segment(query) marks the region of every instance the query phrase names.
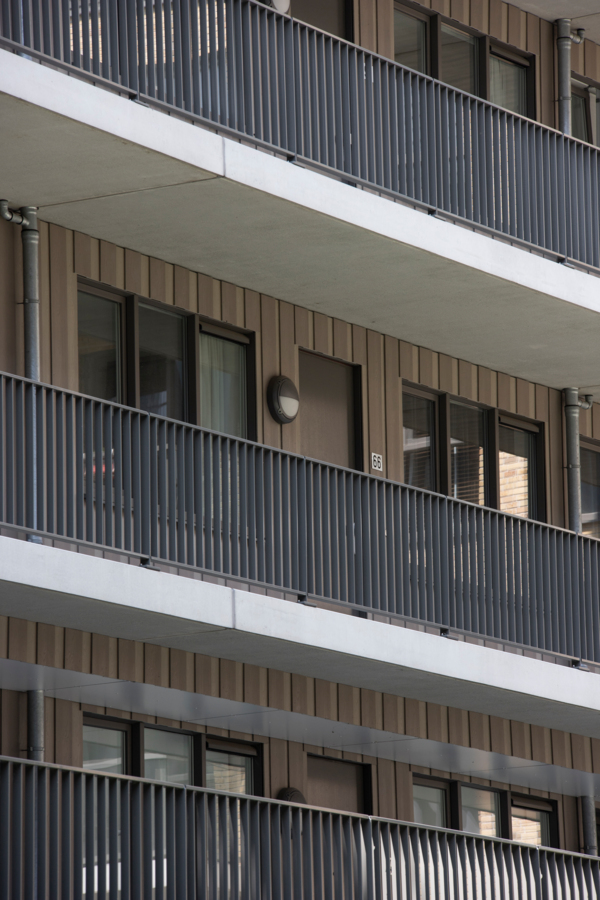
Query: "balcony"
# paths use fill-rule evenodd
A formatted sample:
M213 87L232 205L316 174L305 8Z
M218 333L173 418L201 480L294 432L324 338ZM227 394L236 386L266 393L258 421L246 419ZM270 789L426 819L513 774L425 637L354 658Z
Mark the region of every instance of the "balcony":
M228 0L141 4L128 0L117 10L108 0L74 5L72 0L54 7L47 1L33 7L19 1L4 8L0 33L1 46L19 52L165 112L177 112L192 121L356 185L364 186L488 233L498 234L517 244L590 269L600 269L599 151L592 147L444 85L282 15L252 0Z
M0 523L49 538L122 552L136 560L154 560L247 585L260 585L300 599L312 598L342 610L402 619L443 630L460 630L479 637L600 663L600 612L596 603L600 558L598 541L560 529L205 430L132 409L6 375L0 375Z
M245 796L8 759L0 759L0 832L3 836L0 875L0 892L3 897L84 896L90 898L161 897L262 898L267 897L402 898L464 895L479 900L501 896L524 900L529 897L596 899L600 877L599 859L490 838Z

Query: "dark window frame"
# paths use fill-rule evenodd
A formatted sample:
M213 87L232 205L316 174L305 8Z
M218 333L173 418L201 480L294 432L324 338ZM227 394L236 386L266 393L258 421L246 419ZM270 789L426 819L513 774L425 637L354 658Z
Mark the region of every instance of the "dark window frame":
M257 409L258 403L256 369L256 343L254 333L144 296L136 293L110 287L82 276L78 276L77 289L119 303L121 307L120 328L121 398L119 404L140 410L139 378L139 303L180 317L185 323L184 343L186 376L185 381L184 422L191 424L200 424L199 357L199 342L198 337L200 330L247 346L246 359L246 402L247 440L257 441Z
M508 819L508 829L507 836L510 840L514 840L512 830L512 809L514 805L524 809L538 810L549 813L550 835L550 848L559 848L558 805L556 801L529 795L507 790L508 810L509 814Z
M537 122L537 91L536 54L503 42L455 19L425 8L412 0L395 0L393 8L417 18L427 20L427 75L443 82L443 71L440 57L441 35L441 25L444 24L454 29L477 39L479 43L479 88L478 97L489 101L490 94L489 61L491 54L526 67L526 95L527 109L525 117Z
M158 730L190 736L192 740L192 785L202 787L206 782L206 749L229 750L250 757L254 760L253 767L254 796L260 797L264 796L264 756L262 743L227 738L198 732L188 729L143 722L136 719L124 719L97 713L86 712L83 716L83 725L123 731L126 735L125 748L126 775L134 777L144 777L144 729Z
M594 123L594 115L592 112L591 104L592 94L580 85L583 85L596 91L596 103L600 102L600 82L573 70L572 69L571 76L572 88L581 95L585 93L587 101L586 106L586 113L588 121L588 129L592 139L589 145L600 147L600 131ZM579 85L573 83L579 82Z
M461 788L466 787L486 791L499 795L500 829L498 837L507 838L510 833L510 791L476 783L459 780L413 773L413 784L419 784L434 787L444 786L446 790L448 828L463 832Z
M402 430L404 417L404 393L413 396L432 401L434 405L433 423L434 479L435 483L430 492L435 493L448 493L442 487L446 482L442 470L443 466L441 461L443 441L442 434L446 437L445 426L445 418L441 412L441 404L443 393L430 389L418 384L401 379L402 409ZM403 466L404 464L404 445L403 447Z
M535 458L535 479L534 512L533 521L545 523L547 512L546 459L545 452L547 436L547 429L545 423L539 420L517 414L454 394L423 386L401 378L401 391L436 401L435 445L438 486L434 492L450 496L451 484L450 453L450 403L456 403L486 412L488 483L487 487L488 495L485 506L489 508L499 510L500 489L499 484L499 427L503 422L512 427L537 434Z

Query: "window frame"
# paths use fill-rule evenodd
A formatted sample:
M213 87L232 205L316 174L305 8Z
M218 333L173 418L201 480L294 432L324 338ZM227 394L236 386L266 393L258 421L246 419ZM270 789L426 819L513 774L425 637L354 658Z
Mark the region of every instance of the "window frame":
M505 838L509 837L510 831L510 791L476 783L455 779L448 779L443 777L423 775L419 773L413 773L412 785L419 784L432 787L445 787L447 807L446 812L448 824L447 828L468 834L472 832L465 832L463 827L461 787L467 787L499 794L500 829L498 837Z
M394 0L394 8L404 13L428 22L426 39L427 75L443 82L443 69L440 56L441 38L441 28L443 24L477 39L479 43L478 77L479 85L478 98L490 101L489 58L493 55L526 67L526 100L527 110L524 117L537 122L538 109L537 104L537 89L536 54L503 42L455 19L425 8L412 0ZM508 110L509 114L519 115Z
M442 441L442 431L445 426L446 419L442 417L441 408L444 393L425 388L421 385L401 379L402 415L402 435L404 435L404 393L413 396L432 401L434 403L433 424L434 431L433 440L434 462L434 487L428 490L433 493L448 493L441 486L448 483L443 477L441 459L443 442ZM403 439L402 455L403 471L403 480L405 476L404 467L404 436Z
M105 728L109 730L125 731L125 775L145 778L144 753L144 729L158 730L190 736L192 740L192 785L200 787L206 786L206 748L234 752L250 757L254 760L253 767L254 794L248 796L264 797L264 756L262 743L229 738L199 732L189 729L143 722L136 719L125 719L109 716L100 713L84 712L82 725Z
M495 471L497 501L495 507L499 510L500 491L499 476L499 428L501 424L537 435L535 446L535 474L534 497L534 509L527 519L537 522L545 523L547 514L546 497L546 430L545 423L535 419L515 414L497 408L495 419L496 473Z
M600 455L600 440L595 439L588 436L580 434L579 445L580 443L580 448ZM586 537L596 540L600 540L600 533L598 536L590 535L586 535Z
M536 810L549 813L550 835L550 848L559 848L559 832L557 812L557 801L514 792L509 790L507 791L508 809L508 827L507 836L510 840L514 840L512 829L512 809L514 805L524 809ZM524 843L523 846L533 846Z
M77 276L77 289L120 304L120 347L121 397L118 404L140 410L139 373L139 303L178 316L184 321L184 339L185 367L184 422L194 425L200 424L200 393L199 332L202 330L228 340L246 345L246 410L247 432L245 440L257 441L257 409L258 405L256 367L256 342L254 333L136 293L110 287L83 276Z
M600 146L600 135L597 134L596 119L592 114L591 103L592 95L589 89L592 88L596 91L596 103L600 97L600 83L597 82L572 70L571 73L571 93L583 98L585 102L585 108L588 133L591 139L587 142L582 139L574 138L592 146Z

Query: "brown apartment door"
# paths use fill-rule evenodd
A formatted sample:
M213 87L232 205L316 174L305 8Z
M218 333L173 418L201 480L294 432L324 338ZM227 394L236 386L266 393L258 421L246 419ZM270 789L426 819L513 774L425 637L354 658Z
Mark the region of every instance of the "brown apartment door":
M357 813L370 813L369 789L366 783L367 766L347 761L308 755L307 760L307 773L308 777L307 796L308 804L325 808Z
M359 456L357 449L356 427L360 418L357 407L356 367L312 353L300 351L299 357L300 407L299 419L301 440L301 453L311 458L354 469Z

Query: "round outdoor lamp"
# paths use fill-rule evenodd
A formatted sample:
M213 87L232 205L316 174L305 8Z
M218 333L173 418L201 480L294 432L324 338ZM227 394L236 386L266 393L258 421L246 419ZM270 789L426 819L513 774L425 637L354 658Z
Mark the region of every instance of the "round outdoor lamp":
M275 420L281 424L289 424L296 418L299 408L299 396L297 388L291 380L284 376L274 376L270 381L267 390L267 399L270 413Z

